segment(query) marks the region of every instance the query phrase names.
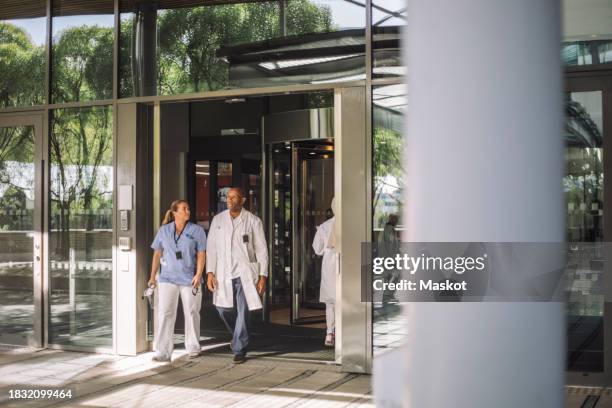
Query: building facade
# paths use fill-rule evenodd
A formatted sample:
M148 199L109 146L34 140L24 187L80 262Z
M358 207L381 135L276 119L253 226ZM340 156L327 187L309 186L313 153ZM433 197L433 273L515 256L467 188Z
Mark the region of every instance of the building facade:
M133 355L151 349L155 319L142 296L150 270L150 243L171 200L185 196L191 202L194 221L207 228L213 215L223 210L227 187L239 184L247 193L247 207L264 219L270 252L270 278L262 313L253 319L296 329L320 324L321 314L318 293L320 266L310 247L315 228L327 218L332 196L336 198L339 268L336 349L331 357L347 371L371 372L373 355L401 344L405 333L397 322L401 307L391 298L362 302L361 242L378 242L385 225L397 217L394 229L398 235L411 227L402 221L405 174L403 116L408 104L400 36L408 18L404 1L290 0L268 1L142 0L7 0L0 5L0 235L0 343ZM592 255L576 261L578 267L571 277L568 310L568 369L571 382L608 380L612 369L612 349L602 340L612 327L606 314L610 288L603 279L605 268L601 245L612 231L604 216L612 199L606 199L606 147L612 114L612 5L608 0L564 1L564 33L560 53L565 69L566 149L565 193L567 242L592 242Z

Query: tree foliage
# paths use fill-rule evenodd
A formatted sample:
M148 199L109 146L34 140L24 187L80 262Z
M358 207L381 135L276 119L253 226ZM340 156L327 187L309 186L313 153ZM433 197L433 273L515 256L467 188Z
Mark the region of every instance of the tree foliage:
M95 107L84 109L55 109L50 137L51 179L50 187L51 213L57 218L52 218L51 228L60 230L56 250L59 256L67 257L70 246L70 228L75 228L72 217L74 213L83 213L84 217L78 227L92 230L94 226L93 212L102 209L112 209L112 179L103 179L113 175L103 173L102 168L112 168L112 112L110 107Z
M403 182L405 176L405 171L403 164L402 156L404 139L401 133L382 127L375 127L373 141L374 145L373 164L374 183L373 202L373 207L375 214L375 226L382 226L386 221L386 217L390 214L383 214L379 209L379 203L384 191L395 191L400 195L404 187ZM402 208L402 203L400 199L397 203L398 208Z
M45 59L44 46L35 46L24 30L8 22L0 22L0 107L23 106L35 105L43 103Z
M70 28L59 33L53 43L53 70L52 91L55 102L73 102L78 101L108 99L112 98L112 90L113 32L111 28L84 25Z

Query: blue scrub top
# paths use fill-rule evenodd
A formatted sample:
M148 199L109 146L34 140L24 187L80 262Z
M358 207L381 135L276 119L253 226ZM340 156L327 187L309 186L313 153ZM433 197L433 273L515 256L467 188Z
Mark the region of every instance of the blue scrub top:
M204 229L199 225L189 222L185 226L181 236L175 235L175 224L172 222L161 226L151 246L155 250L163 250L161 261L161 267L159 278L159 283L171 283L183 286L191 286L191 282L195 274L197 263L196 253L205 251L207 239ZM182 259L177 259L176 251L182 251Z

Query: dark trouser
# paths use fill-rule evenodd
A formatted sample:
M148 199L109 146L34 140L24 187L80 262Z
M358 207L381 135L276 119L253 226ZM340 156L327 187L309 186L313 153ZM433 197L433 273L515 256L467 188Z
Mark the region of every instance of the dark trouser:
M249 315L249 311L244 292L242 287L240 278L234 278L232 282L234 305L232 308L217 307L219 314L229 331L234 335L231 343L234 354L239 355L246 355L249 340L248 329Z

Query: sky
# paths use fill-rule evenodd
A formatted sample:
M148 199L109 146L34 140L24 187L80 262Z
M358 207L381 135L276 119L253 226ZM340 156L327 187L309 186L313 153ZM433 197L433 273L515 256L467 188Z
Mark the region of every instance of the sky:
M72 26L93 25L112 27L114 18L113 15L92 15L90 16L77 16L55 17L53 20L53 28L54 34ZM46 28L46 19L44 18L27 19L9 20L9 22L24 29L30 36L33 42L37 45L44 45L44 41Z

